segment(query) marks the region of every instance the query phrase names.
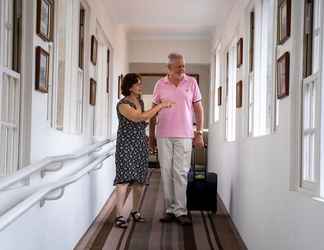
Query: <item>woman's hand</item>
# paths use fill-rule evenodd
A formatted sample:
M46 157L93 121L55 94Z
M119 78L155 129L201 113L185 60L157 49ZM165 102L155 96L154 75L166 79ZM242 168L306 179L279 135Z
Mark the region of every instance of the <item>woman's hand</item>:
M203 135L195 133L194 142L195 147L200 148L204 148L204 144Z
M175 102L166 100L167 101L163 101L159 104L161 109L166 108L170 108L175 105Z

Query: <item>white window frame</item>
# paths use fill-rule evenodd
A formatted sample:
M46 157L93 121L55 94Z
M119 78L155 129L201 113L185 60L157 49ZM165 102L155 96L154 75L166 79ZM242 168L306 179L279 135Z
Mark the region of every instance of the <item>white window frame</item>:
M247 55L248 61L248 72L247 70L248 78L247 91L248 95L247 102L247 129L248 127L247 135L252 137L253 133L253 124L254 119L253 117L254 111L253 113L254 103L254 94L253 96L254 90L254 82L255 62L255 13L254 6L249 8L248 7L247 16L247 20L248 26L247 33L248 35L246 36L248 41L248 57ZM254 14L254 28L253 45L254 43L253 50L253 65L252 70L250 70L250 66L251 60L250 55L251 39L250 35L251 29L251 15L252 11Z
M312 195L324 197L324 191L323 184L324 180L323 167L323 159L321 155L324 151L323 146L323 125L324 118L323 109L324 105L323 100L324 95L323 84L323 64L324 60L323 47L321 44L323 42L324 36L321 25L324 19L321 15L324 11L324 5L321 0L314 0L313 27L313 49L312 74L304 79L303 78L303 74L300 74L301 84L301 96L302 96L300 109L301 119L299 147L299 155L298 160L300 168L299 175L299 186L300 190ZM304 0L300 7L304 10ZM302 18L302 26L304 28L304 18ZM301 46L301 55L303 55L303 46ZM303 35L300 40L303 45ZM310 138L312 143L308 143ZM304 33L302 28L302 35ZM303 72L303 67L301 71Z
M52 114L50 115L52 127L62 130L67 133L74 134L82 134L85 122L84 116L85 104L84 106L85 94L85 79L87 79L87 66L88 60L86 60L87 42L88 21L89 22L88 16L89 8L83 1L77 0L59 0L64 7L64 13L59 13L58 8L59 3L56 4L55 17L56 25L54 43L54 58L53 89L50 97ZM78 62L79 56L79 30L80 12L81 4L85 12L85 18L84 69L80 71ZM63 99L61 102L63 109L61 114L57 114L60 110L58 97L63 95ZM58 123L59 115L63 115L63 124ZM64 43L64 47L62 47L60 52L60 43ZM58 84L63 84L62 90L59 88ZM62 69L64 74L59 75ZM59 56L61 52L64 56ZM64 27L62 27L62 22L64 23ZM60 64L59 60L63 62Z
M216 101L215 103L215 90L216 92L215 85L215 60L216 62L215 55L215 50L213 50L213 52L211 56L211 61L210 80L210 85L211 87L209 93L209 106L213 108L210 108L209 111L209 126L213 125L214 122L215 124L215 117L214 117Z
M96 104L94 107L94 126L93 135L97 138L110 136L111 124L111 119L109 119L111 113L110 109L111 105L111 91L107 92L107 77L111 77L107 74L111 72L111 59L109 60L110 66L110 72L107 72L107 50L110 49L110 59L112 56L112 50L109 41L106 36L104 31L99 23L97 23L96 28L96 35L98 42L98 49L97 64L95 68L96 88Z
M219 44L216 49L214 57L215 62L214 67L214 88L213 92L214 96L213 97L214 102L213 104L214 108L213 117L212 115L214 124L220 120L220 108L218 105L219 100L218 99L218 89L221 85L220 86L221 80L221 45Z
M322 45L320 48L320 86L320 103L321 107L319 111L320 113L320 137L319 135L320 141L320 148L319 152L320 156L319 162L320 160L320 197L324 198L324 48L323 44L324 38L324 34L323 27L321 27L321 29L320 40ZM320 22L323 26L324 22L324 4L321 0L320 8L321 12L321 20Z
M226 96L225 101L225 137L226 141L231 142L235 141L236 139L236 86L237 60L237 56L236 43L237 39L235 38L228 49L229 58L228 59L228 68L227 70L228 76L226 76L228 79L227 85L228 84ZM225 56L225 60L227 60L226 58Z
M276 12L276 8L275 0L263 0L259 1L254 1L247 10L246 14L248 22L248 42L250 45L250 13L254 11L254 60L253 69L252 73L247 66L248 83L248 100L247 117L248 136L254 137L266 135L270 134L275 130L276 110L275 83L275 66L275 38L273 35L276 28L275 24ZM253 84L256 82L264 84ZM265 26L267 30L265 32Z
M20 78L21 74L13 70L12 59L13 61L13 45L14 27L13 23L14 17L14 2L10 0L4 0L0 2L0 176L5 176L10 175L19 169L20 158L19 160L20 152L19 138L20 134L20 120L21 98L21 80Z

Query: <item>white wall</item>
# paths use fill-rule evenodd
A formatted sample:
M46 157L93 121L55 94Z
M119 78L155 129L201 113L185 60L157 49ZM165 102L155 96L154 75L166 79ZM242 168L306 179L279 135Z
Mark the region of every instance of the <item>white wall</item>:
M167 57L170 52L177 52L182 53L185 57L186 63L209 64L210 62L210 41L206 40L188 40L156 39L139 39L135 40L129 40L129 62L152 63L167 63Z
M48 154L60 154L72 152L86 144L92 142L94 138L91 138L91 129L92 118L93 106L87 105L84 111L85 119L88 119L87 127L85 128L84 135L72 135L50 128L50 124L46 117L47 111L47 95L34 90L34 86L30 86L33 90L32 95L32 113L31 150L31 161L33 162L41 159ZM112 55L113 57L111 89L112 100L111 107L113 118L112 120L113 124L112 135L117 128L116 121L116 117L115 106L117 102L117 81L118 75L122 72L126 72L128 68L127 59L127 46L125 30L122 26L114 25L107 14L101 0L96 0L94 1L87 1L90 8L91 21L90 19L90 31L86 38L90 39L90 35L95 34L97 21L103 29L107 38L113 47ZM89 63L89 78L95 76L93 63ZM89 93L89 79L85 79L85 89L86 93ZM34 39L35 45L39 43L40 38L35 35ZM40 143L42 143L46 141L47 147L39 147ZM36 14L36 8L34 8L34 18ZM88 97L83 100L88 103ZM33 22L36 22L35 17Z
M26 249L31 250L71 250L86 231L113 190L112 184L115 173L114 162L113 158L108 160L102 169L94 174L88 175L75 184L68 187L63 198L58 201L49 202L42 209L37 205L10 226L5 231L0 233L1 249L8 250ZM37 162L47 156L71 153L96 140L90 136L90 128L87 127L82 135L72 135L51 128L46 116L47 112L47 95L34 90L34 57L23 60L30 64L32 62L33 67L26 67L26 75L30 79L27 83L31 92L31 100L26 100L26 105L31 105L31 129L29 137L31 138L30 157L32 163ZM117 100L117 79L119 74L128 71L126 33L124 27L113 23L107 13L102 0L91 0L87 1L91 10L90 33L95 35L95 26L96 22L100 23L113 49L113 62L111 88L112 99L111 104L112 134L116 134L117 124L115 107ZM25 7L26 14L30 17L29 23L32 27L36 27L36 0L32 0ZM36 34L33 38L34 49L41 41ZM92 111L92 107L86 104L85 114L86 118ZM94 74L92 66L90 63L89 78ZM86 89L89 85L89 79L85 79ZM90 125L89 121L85 124Z
M224 105L221 106L220 113L221 120L211 125L209 131L209 169L219 174L219 193L231 215L233 220L249 250L317 250L324 249L323 231L324 225L324 203L316 201L302 193L290 190L291 169L296 169L295 158L296 145L295 141L298 135L296 131L296 107L298 107L296 90L298 81L297 72L299 65L298 47L295 39L301 35L297 28L302 26L296 21L302 16L298 6L303 1L292 1L293 11L292 35L284 47L278 50L277 58L288 49L291 54L291 63L290 96L280 101L279 114L279 128L274 134L256 138L249 138L243 137L241 132L246 120L246 106L237 112L237 133L238 137L235 142L227 144L224 140L225 136L224 121L225 114ZM244 33L244 21L243 16L245 9L245 4L249 1L241 1L242 4L236 7L229 18L221 41L224 47L234 37ZM246 91L242 95L247 98ZM244 36L244 42L248 39ZM248 52L245 47L244 53Z

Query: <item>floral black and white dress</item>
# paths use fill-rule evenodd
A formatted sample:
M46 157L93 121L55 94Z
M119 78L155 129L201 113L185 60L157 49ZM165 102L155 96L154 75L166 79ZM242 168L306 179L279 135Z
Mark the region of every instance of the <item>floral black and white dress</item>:
M117 113L119 121L117 136L115 159L116 161L116 176L114 181L114 185L118 184L127 183L132 183L134 182L142 184L145 182L146 177L148 170L148 154L149 156L148 145L146 138L145 129L147 125L146 122L134 122L128 119L120 113L118 108L120 104L129 104L131 107L136 109L136 105L127 99L124 98L118 102L117 107ZM141 109L144 111L144 104L142 100L140 100Z

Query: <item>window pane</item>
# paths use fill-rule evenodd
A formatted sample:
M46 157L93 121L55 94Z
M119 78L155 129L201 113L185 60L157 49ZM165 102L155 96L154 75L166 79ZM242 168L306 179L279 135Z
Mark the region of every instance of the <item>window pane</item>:
M309 135L305 135L304 137L303 144L303 180L308 180L309 178Z
M253 10L250 14L250 33L249 56L249 71L252 72L254 67L254 31L255 23L254 12Z
M57 4L57 13L59 17L57 21L57 38L58 36L56 47L58 55L58 68L56 86L56 128L62 130L64 125L64 106L65 84L65 70L66 66L65 61L66 40L66 36L65 17L67 9L64 0L59 0Z
M312 72L315 73L319 72L320 64L320 47L321 43L320 38L320 26L321 22L320 7L320 1L315 1L314 10L314 14L313 18L314 22L313 27L313 68Z
M1 6L1 14L0 16L3 16L1 20L2 20L1 27L4 33L2 34L1 35L1 51L2 55L0 59L1 61L1 65L7 68L12 69L13 55L13 35L14 7L14 2L12 1L2 1L0 2Z
M221 51L217 50L215 58L215 66L214 87L214 122L215 122L219 120L219 116L218 95L218 88L220 85L220 52Z
M274 82L272 78L274 69L274 52L273 47L275 40L273 33L274 23L274 13L275 9L274 4L274 0L267 1L256 1L253 12L253 18L251 13L250 16L250 32L251 30L251 18L254 22L253 29L253 34L254 42L248 47L254 46L253 59L254 66L253 69L254 85L252 95L250 92L249 95L253 96L253 109L251 113L253 123L252 136L258 136L270 133L275 123L274 121L276 117L274 116L275 106L276 104L275 99ZM252 68L250 64L250 73ZM250 41L252 36L250 33Z
M316 109L316 97L315 82L312 82L310 85L310 112L309 110L310 116L310 124L311 128L315 128Z
M1 103L0 118L0 127L1 131L0 146L0 175L9 175L15 172L18 168L18 152L19 147L18 143L19 135L19 123L20 101L20 80L14 72L2 72L2 75L0 75L2 85L0 89L0 99Z
M312 44L313 36L313 0L305 0L304 21L304 49L303 47L304 53L304 60L303 64L304 70L303 69L304 75L304 79L312 74L312 63L313 57L312 52L313 48Z
M315 152L315 134L311 134L310 137L310 145L309 145L310 147L309 151L310 155L309 156L310 160L309 167L309 179L310 181L314 181L314 171L315 163L314 158L315 154L314 150Z
M303 126L305 130L310 128L310 96L310 91L309 87L311 87L307 84L304 88L304 106L303 110L304 114L303 113L304 119L303 118L304 122Z
M79 19L79 68L83 69L84 67L84 41L85 23L85 11L81 6L80 10Z
M227 100L228 98L226 110L227 114L226 129L227 133L227 140L229 141L233 141L235 140L236 120L236 42L235 45L229 49L228 60L228 93Z
M249 94L248 98L249 100L248 110L249 119L248 117L249 122L248 127L248 135L252 135L253 131L253 94L254 90L253 89L254 81L253 72L249 74L249 80L248 85L249 91L248 95Z

